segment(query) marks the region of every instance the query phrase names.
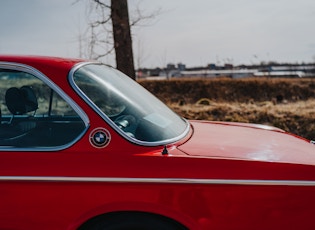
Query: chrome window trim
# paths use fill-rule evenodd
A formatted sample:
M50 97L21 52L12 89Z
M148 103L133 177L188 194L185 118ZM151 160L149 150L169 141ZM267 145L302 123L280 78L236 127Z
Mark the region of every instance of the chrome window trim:
M171 184L188 184L211 185L236 185L259 186L315 186L315 181L311 180L270 180L248 179L204 179L182 178L145 178L111 177L77 177L55 176L0 176L0 181L21 181L44 182L72 182L95 183L136 183Z
M108 123L111 127L112 128L124 138L129 141L138 145L147 146L158 146L170 144L180 140L186 136L189 133L190 129L190 125L188 121L186 119L182 118L183 119L184 119L187 125L185 130L182 134L177 137L169 139L162 141L151 142L141 141L136 139L129 136L121 129L105 114L94 104L74 82L74 72L83 66L91 64L102 65L109 66L107 67L112 68L111 66L98 62L82 62L84 63L79 63L74 66L69 73L68 77L69 79L70 84L77 93L82 97L85 102L89 104L94 111L96 111L99 116Z
M59 151L68 148L77 142L86 132L90 126L90 122L88 117L84 111L78 106L76 102L71 99L64 91L44 74L31 66L19 63L9 62L4 62L0 61L0 68L14 70L24 72L30 74L46 83L48 87L52 89L71 106L85 124L85 128L77 138L67 144L59 146L45 147L32 147L28 148L26 147L22 148L9 146L0 146L0 151L43 151Z

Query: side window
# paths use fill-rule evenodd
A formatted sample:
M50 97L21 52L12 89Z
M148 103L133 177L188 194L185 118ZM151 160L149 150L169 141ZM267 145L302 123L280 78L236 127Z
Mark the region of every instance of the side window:
M52 147L58 147L70 144L83 133L86 127L85 124L80 117L67 102L41 80L28 73L14 70L0 69L0 122L0 148L5 147L29 148Z

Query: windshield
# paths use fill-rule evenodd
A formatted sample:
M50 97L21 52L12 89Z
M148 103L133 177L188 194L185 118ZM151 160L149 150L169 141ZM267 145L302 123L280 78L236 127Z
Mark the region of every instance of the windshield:
M89 103L95 106L99 113L104 116L115 129L131 140L138 142L155 143L162 144L177 140L185 135L188 131L188 123L172 111L164 104L145 89L129 77L118 71L105 65L99 64L88 64L79 68L74 72L73 77L74 83L87 98Z

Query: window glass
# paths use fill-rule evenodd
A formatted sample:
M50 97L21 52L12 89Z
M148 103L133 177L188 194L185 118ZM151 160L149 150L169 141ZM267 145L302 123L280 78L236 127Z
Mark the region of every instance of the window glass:
M90 102L109 119L114 128L133 141L135 139L137 143L154 144L168 143L177 140L186 135L189 129L187 122L177 115L159 100L138 84L125 75L118 71L101 64L89 64L81 67L74 72L73 79L76 85Z
M0 106L1 111L0 138L0 148L7 147L27 148L46 147L58 147L70 144L84 132L85 128L85 124L80 117L64 99L55 92L41 80L28 73L14 70L0 69Z

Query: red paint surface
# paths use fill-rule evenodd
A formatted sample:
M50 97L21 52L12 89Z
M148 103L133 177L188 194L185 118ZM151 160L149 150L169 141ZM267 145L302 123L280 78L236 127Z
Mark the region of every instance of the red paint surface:
M56 152L12 152L0 151L0 176L30 176L124 178L163 178L249 180L276 180L315 181L315 146L302 139L286 133L278 129L231 123L192 122L192 132L182 140L168 146L169 155L161 156L163 146L147 147L132 144L118 134L102 119L73 91L68 82L67 76L71 68L79 61L54 58L0 56L0 61L12 62L25 64L37 69L61 87L87 114L91 123L89 129L79 141L69 148ZM75 229L86 221L95 216L118 211L143 211L168 217L191 229L308 229L315 229L313 218L315 211L315 186L203 184L149 183L73 182L7 181L1 180L0 185L0 229ZM99 149L92 146L89 141L89 133L97 127L107 128L111 135L111 143L105 148Z

